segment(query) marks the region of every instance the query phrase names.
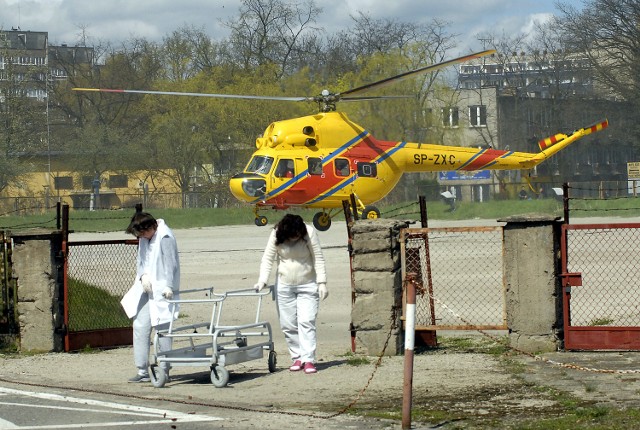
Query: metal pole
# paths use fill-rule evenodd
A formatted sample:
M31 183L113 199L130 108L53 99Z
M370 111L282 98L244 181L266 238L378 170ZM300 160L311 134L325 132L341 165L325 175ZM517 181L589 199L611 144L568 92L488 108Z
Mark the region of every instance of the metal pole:
M354 284L353 257L353 251L352 242L353 236L351 228L353 221L352 213L349 200L344 200L342 201L348 236L348 247L350 270L351 292L351 298L352 310L356 299L356 296ZM356 353L356 331L352 322L351 321L349 327L351 338L351 348L352 352Z
M357 221L359 219L358 216L357 205L356 201L355 196L352 192L350 195L350 199L353 211L353 219Z
M407 273L406 278L406 298L405 341L404 368L403 400L402 411L402 430L411 429L412 388L413 371L415 336L415 318L416 304L415 273Z
M567 182L563 183L563 202L564 218L564 222L565 224L569 224L569 187Z
M425 196L419 196L419 203L421 219L421 227L424 228L428 228L428 219L427 214L426 201Z

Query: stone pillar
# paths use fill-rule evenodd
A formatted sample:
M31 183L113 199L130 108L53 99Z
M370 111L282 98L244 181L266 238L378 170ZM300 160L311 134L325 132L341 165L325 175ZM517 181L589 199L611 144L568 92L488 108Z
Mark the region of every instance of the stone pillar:
M400 322L402 303L401 263L399 237L400 229L408 227L407 223L402 221L378 219L372 220L355 221L351 229L352 237L352 268L354 301L351 314L352 326L356 333L356 352L372 356L380 356L391 331L389 342L384 352L387 356L400 354L403 348L402 331ZM391 329L393 317L395 328Z
M16 280L18 303L18 318L20 338L20 351L24 352L29 351L36 352L63 351L63 259L61 254L62 234L58 232L51 233L29 232L22 232L18 234L12 234L13 243L12 262L12 273Z
M561 283L558 275L560 268L559 246L561 232L559 219L545 215L521 215L499 220L506 223L503 231L505 284L506 292L506 313L509 330L510 346L530 353L556 351L562 347L563 328Z

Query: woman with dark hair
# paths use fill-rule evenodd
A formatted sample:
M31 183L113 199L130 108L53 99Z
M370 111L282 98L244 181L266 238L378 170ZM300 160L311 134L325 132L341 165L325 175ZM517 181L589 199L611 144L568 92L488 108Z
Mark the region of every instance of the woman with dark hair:
M132 218L126 232L135 236L139 240L137 260L137 272L134 284L123 300L123 305L129 317L133 319L133 342L134 362L138 372L128 382L147 382L151 380L148 374L151 332L153 327L157 330L167 329L170 322L178 317L178 308L169 306L168 300L179 299L180 277L180 267L176 240L171 230L162 219L155 219L151 214L144 212L137 212ZM171 338L160 337L158 351L169 351L172 346ZM162 363L163 368L168 379L169 373L168 364Z
M306 374L316 373L315 363L316 359L316 320L320 299L324 300L327 296L325 263L316 229L305 224L300 215L286 214L276 225L270 236L261 261L259 280L255 286L258 291L265 287L270 277L274 261L276 265L277 304L280 323L293 363L290 367L291 371L304 370Z

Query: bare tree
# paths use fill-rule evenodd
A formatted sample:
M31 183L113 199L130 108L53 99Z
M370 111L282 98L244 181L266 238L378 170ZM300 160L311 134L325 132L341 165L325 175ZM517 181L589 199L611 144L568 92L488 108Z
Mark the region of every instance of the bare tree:
M597 77L610 97L621 97L636 104L640 102L640 3L636 0L583 0L584 8L579 10L567 3L559 3L560 16L556 20L555 25L572 50L585 53L597 73Z
M312 29L316 17L322 10L315 5L314 0L306 0L302 2L287 2L283 0L243 0L240 10L240 16L235 20L230 21L226 24L231 30L230 43L237 60L245 70L261 65L272 63L279 65L278 79L290 72L290 66L296 54L304 51L300 46L302 37Z

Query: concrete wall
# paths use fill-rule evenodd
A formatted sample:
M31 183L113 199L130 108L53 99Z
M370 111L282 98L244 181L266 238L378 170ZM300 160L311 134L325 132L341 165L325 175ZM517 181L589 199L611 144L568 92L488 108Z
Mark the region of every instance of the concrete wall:
M37 232L22 232L16 236L12 234L13 246L12 258L13 262L13 276L16 280L18 303L18 319L20 338L19 348L21 352L36 352L63 351L63 308L62 304L63 286L63 260L61 252L62 238L62 232L45 233Z
M561 287L559 278L560 260L559 250L561 221L545 215L526 215L499 220L506 223L503 233L506 311L510 346L531 353L557 350L562 348L563 328ZM379 219L356 221L352 227L352 258L354 302L352 308L352 325L356 335L356 353L375 356L381 355L388 337L390 342L384 351L385 355L394 355L403 353L404 335L401 330L402 284L399 237L401 229L409 226L401 221Z
M400 229L408 227L406 222L391 220L379 219L375 220L360 220L353 223L352 230L352 268L354 301L351 314L352 326L356 334L356 352L377 357L384 351L385 355L396 355L402 352L403 340L400 321L402 305L402 292L401 263L399 237ZM385 344L389 337L389 341L385 350Z

